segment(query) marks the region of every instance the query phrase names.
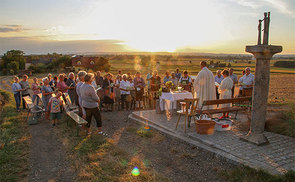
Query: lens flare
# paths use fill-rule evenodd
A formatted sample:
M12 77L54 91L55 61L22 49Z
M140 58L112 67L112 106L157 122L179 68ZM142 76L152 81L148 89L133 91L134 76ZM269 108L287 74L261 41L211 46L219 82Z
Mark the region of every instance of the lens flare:
M133 176L139 176L140 174L139 169L136 167L134 167L131 173Z

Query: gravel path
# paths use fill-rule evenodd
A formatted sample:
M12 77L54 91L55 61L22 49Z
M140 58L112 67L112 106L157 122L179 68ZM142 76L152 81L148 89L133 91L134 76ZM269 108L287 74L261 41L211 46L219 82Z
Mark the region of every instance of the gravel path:
M53 181L57 182L60 181L64 182L71 181L75 181L76 176L74 171L71 167L71 163L67 159L67 155L66 151L63 147L61 142L55 133L54 129L53 129L48 121L42 121L39 124L30 126L30 132L32 136L31 140L30 149L30 168L29 181Z

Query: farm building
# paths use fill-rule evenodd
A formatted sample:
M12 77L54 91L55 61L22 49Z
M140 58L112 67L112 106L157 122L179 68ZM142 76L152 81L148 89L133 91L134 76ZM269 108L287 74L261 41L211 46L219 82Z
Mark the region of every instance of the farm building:
M85 70L93 69L96 62L99 61L100 58L98 57L75 56L73 57L72 58L72 67L76 70L74 71Z

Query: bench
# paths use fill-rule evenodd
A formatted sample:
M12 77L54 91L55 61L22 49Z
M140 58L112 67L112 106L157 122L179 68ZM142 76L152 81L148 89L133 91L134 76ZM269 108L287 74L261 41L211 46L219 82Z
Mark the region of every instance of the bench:
M69 93L63 93L65 100L66 98L66 103L64 103L68 105L67 106L70 111L77 112L79 111L78 106L72 104L71 100L68 94Z
M60 97L60 98L63 102L63 108L67 115L73 120L74 120L77 125L77 136L79 136L79 133L80 129L83 125L85 126L88 122L77 114L75 113L78 109L77 107L76 110L71 110L71 109L64 101L63 97ZM67 127L68 125L68 119L67 121ZM86 129L86 133L87 135L87 131ZM69 97L66 93L65 95L67 95Z
M85 126L88 122L84 119L79 116L79 115L72 111L66 111L66 114L76 122L77 126L77 136L79 136L80 127L84 125ZM68 124L68 119L67 121L67 126ZM87 131L86 129L86 133L87 135Z
M200 115L205 111L211 114L223 113L230 112L236 112L235 117L236 118L238 111L243 110L245 110L251 107L251 101L252 97L237 97L239 98L225 99L211 100L203 101L201 109L197 109L196 112L199 116ZM221 108L211 109L204 109L205 106L218 105L223 104L227 104L229 103L233 104L232 107Z
M26 105L28 109L27 120L30 125L35 124L37 124L38 119L40 119L40 118L43 114L42 115L43 111L43 108L34 104L31 99L30 96L27 96L23 97L23 99L24 100ZM31 113L31 120L29 120L29 117Z

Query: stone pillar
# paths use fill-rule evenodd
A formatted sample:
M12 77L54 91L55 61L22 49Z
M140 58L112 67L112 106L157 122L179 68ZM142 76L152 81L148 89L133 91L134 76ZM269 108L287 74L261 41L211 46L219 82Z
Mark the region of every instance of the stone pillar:
M256 66L255 75L254 88L252 98L252 104L251 121L250 130L247 136L240 137L241 139L259 145L267 144L268 142L267 138L263 134L265 126L266 113L267 109L267 102L269 89L270 67L270 60L273 55L282 51L282 46L262 45L256 45L252 46L246 46L246 52L250 52L255 56L256 60Z

